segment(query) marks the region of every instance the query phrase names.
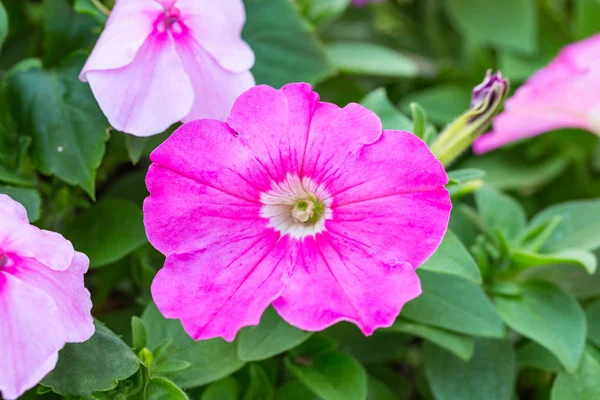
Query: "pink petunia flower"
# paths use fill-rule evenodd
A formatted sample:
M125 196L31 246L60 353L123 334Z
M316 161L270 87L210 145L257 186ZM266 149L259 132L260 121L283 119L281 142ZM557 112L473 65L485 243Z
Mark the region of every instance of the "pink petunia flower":
M290 84L279 90L266 86L254 87L238 98L226 123L213 120L199 120L184 125L152 153L147 183L150 193L144 204L145 224L150 242L168 258L153 282L152 293L157 306L166 317L180 319L187 332L196 340L221 336L231 342L241 327L258 324L263 311L271 304L287 322L306 331L319 331L341 320L354 322L367 336L377 328L391 325L405 303L422 293L415 269L435 251L446 231L451 204L445 185L448 179L443 167L419 138L405 131L382 131L381 121L374 113L355 103L343 108L321 101L308 84Z
M88 270L89 260L85 255L74 250L70 242L57 233L41 230L29 224L25 209L6 195L0 194L0 314L2 318L0 325L0 390L4 399L14 399L37 384L44 376L54 369L58 358L58 351L68 342L84 342L93 335L94 327L90 312L92 306L89 292L84 288L83 275Z
M513 142L541 134L548 131L565 128L579 128L600 134L600 75L600 34L561 49L559 56L547 66L537 72L505 102L505 110L493 120L493 131L479 138L473 145L475 152L484 153Z
M112 126L119 130L138 136L148 136L162 132L176 121L189 121L201 118L226 119L234 100L243 92L255 84L250 69L254 63L254 53L240 36L245 20L245 12L242 0L117 0L104 30L80 75L81 80L88 81L99 104Z

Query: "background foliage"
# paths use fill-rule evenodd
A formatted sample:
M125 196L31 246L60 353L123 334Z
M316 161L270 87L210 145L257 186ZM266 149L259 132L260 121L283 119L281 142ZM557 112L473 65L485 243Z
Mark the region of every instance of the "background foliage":
M479 400L546 399L550 400L600 399L600 274L596 270L600 247L600 143L595 135L575 130L555 132L479 157L467 154L449 170L454 204L450 230L437 253L419 271L424 295L408 304L395 324L365 339L355 327L342 323L314 335L289 326L270 308L256 327L245 328L231 344L218 339L195 342L184 333L179 322L164 319L152 303L148 287L164 259L146 242L140 205L147 194L144 183L149 153L173 131L143 140L112 131L86 85L76 78L106 19L89 0L0 0L0 189L25 205L31 220L41 227L61 232L92 259L86 282L92 293L97 332L88 343L66 345L55 370L23 398L115 399L288 400L383 400L394 399ZM248 19L243 34L256 54L255 80L277 87L289 82L310 81L325 100L337 103L359 102L377 112L387 129L408 129L431 142L438 130L468 108L471 88L480 82L487 68L499 69L511 79L513 89L556 55L561 46L600 31L600 1L590 0L397 0L360 9L349 7L349 0L245 0Z

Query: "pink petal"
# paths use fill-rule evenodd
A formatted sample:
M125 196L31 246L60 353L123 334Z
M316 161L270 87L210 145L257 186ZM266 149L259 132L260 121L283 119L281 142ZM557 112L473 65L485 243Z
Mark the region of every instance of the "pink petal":
M418 296L421 292L419 280L411 265L400 260L384 260L369 251L367 246L360 244L360 238L344 238L326 234L317 236L316 240L310 237L305 239L301 248L296 267L289 283L279 299L274 301L273 306L286 321L299 328L311 331L319 331L340 321L349 321L358 325L365 335L371 335L376 328L390 326L395 320L404 304Z
M7 195L3 194L0 194L0 216L2 219L7 218L13 218L25 223L29 222L26 209L19 203L15 201Z
M175 5L181 12L183 22L190 30L192 36L216 61L221 67L233 73L247 72L253 65L255 60L253 51L242 38L241 34L245 21L244 3L240 0L178 0Z
M122 68L106 70L87 70L87 78L98 103L111 124L115 129L139 136L148 136L162 132L172 124L184 118L190 111L194 102L194 92L190 81L176 52L171 39L166 34L149 36L137 53L132 62Z
M150 155L154 164L150 167L146 182L150 193L144 204L145 225L149 241L163 253L190 251L203 248L227 238L231 233L242 232L249 235L256 235L266 228L268 222L260 217L260 192L269 189L269 178L262 169L253 167L253 155L236 134L226 124L211 120L199 120L184 125ZM190 154L202 155L190 162Z
M2 320L0 328L0 390L5 399L15 399L42 380L44 376L52 370L56 363L58 350L63 347L65 333L58 308L50 296L41 290L31 286L11 275L0 270L0 313Z
M126 0L117 0L115 7L111 10L111 14L101 35L85 65L80 75L81 81L87 81L87 73L91 71L117 69L130 64L148 37L154 29L153 24L162 13L163 8L158 2L152 1Z
M185 254L174 253L168 256L164 268L159 271L152 285L152 294L158 308L168 318L176 318L181 320L186 331L196 340L221 336L228 341L233 341L238 331L244 326L257 325L263 312L275 298L279 296L289 275L293 255L290 250L290 241L287 237L280 240L278 232L266 231L261 235L251 237L241 234L232 236L229 241L214 245L207 249Z
M90 338L94 332L93 320L91 314L92 305L89 292L84 285L83 274L88 270L89 260L84 254L77 252L73 260L73 264L66 271L55 271L51 270L32 259L21 259L14 267L4 268L5 272L12 275L21 281L49 295L52 300L58 307L59 317L65 332L63 340L67 342L83 342Z
M223 120L228 116L235 101L240 94L255 85L253 75L248 71L249 67L239 71L231 72L224 69L202 47L192 36L186 36L176 40L176 48L186 71L192 83L195 94L195 99L191 111L182 121L186 122L203 118L212 118ZM228 47L220 47L226 49Z

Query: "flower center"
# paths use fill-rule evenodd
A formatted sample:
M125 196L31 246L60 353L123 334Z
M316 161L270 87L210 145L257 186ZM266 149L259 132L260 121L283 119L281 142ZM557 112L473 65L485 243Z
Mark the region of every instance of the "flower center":
M181 14L178 8L172 6L167 9L164 10L164 15L163 20L164 24L167 29L173 25L174 23L178 22Z
M9 260L7 255L0 250L0 268L1 268L6 265L7 265Z
M176 7L172 5L165 7L161 15L156 20L154 25L156 30L161 34L168 32L177 37L183 35L187 31L186 27L181 18L181 11Z
M261 200L263 204L261 215L269 220L269 226L280 232L282 236L288 234L295 238L302 238L309 235L315 235L325 229L325 221L331 219L332 213L330 206L332 201L331 196L321 187L308 178L301 179L294 175L288 175L284 181L277 183L273 182L270 191L261 194Z

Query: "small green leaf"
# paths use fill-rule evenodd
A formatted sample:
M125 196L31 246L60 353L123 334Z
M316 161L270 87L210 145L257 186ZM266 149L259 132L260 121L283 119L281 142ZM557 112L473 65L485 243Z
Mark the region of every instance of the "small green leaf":
M464 169L460 169L448 172L448 176L450 183L458 184L467 182L471 180L478 179L483 179L486 175L485 171L479 169L473 168L468 168Z
M556 205L545 209L536 215L531 221L527 230L532 230L541 224L545 224L556 216L559 216L561 220L560 224L554 229L542 247L542 250L546 252L555 252L570 249L593 250L600 247L600 209L600 200L584 200L580 201L573 201Z
M516 366L514 350L510 341L500 340L476 339L474 356L467 363L454 355L430 343L426 343L424 349L424 357L425 373L436 400L512 400L516 378Z
M306 82L314 84L326 78L331 75L332 69L327 61L324 50L314 34L310 31L307 24L299 16L289 0L244 0L247 16L242 35L255 53L256 59L252 72L258 84L267 84L274 87L279 87L291 82Z
M517 360L520 367L531 367L547 371L556 373L564 371L561 363L549 350L535 342L530 342L520 347L517 351Z
M410 94L403 98L399 106L402 111L408 114L412 113L410 106L413 102L419 104L427 113L428 120L441 125L449 124L470 107L471 95L470 90L451 84L443 84L415 92Z
M145 400L189 400L188 396L179 388L172 382L167 379L160 377L151 378L145 390Z
M117 199L106 199L94 205L79 215L65 230L65 236L72 241L75 248L84 253L90 258L90 267L95 268L104 266L119 260L137 249L147 242L143 222L142 212L138 206L129 201Z
M315 393L325 400L365 400L367 392L367 375L360 363L351 357L345 354L333 352L329 352L309 358L295 359L286 358L286 362L287 368Z
M380 88L371 92L361 100L361 105L369 109L378 115L382 122L384 130L399 130L412 131L413 125L410 119L395 108L388 98L384 88Z
M597 0L575 0L575 35L577 40L586 38L595 34L598 32L598 22L600 19L600 2Z
M9 22L7 13L3 4L1 0L0 3L0 51L3 45L8 33L9 27Z
M597 351L590 347L588 347L585 352L580 366L574 374L563 373L559 373L552 388L551 396L551 400L596 400L600 398L600 360Z
M424 109L417 103L412 102L414 103L410 103L410 108L413 121L413 131L416 136L422 139L425 139L426 123L426 113Z
M590 305L586 310L587 326L587 339L592 343L600 347L600 300L597 300Z
M93 199L95 190L95 175L104 154L105 141L109 138L105 131L108 124L88 86L78 80L76 70L81 67L78 61L58 70L44 70L36 66L11 73L8 80L14 114L21 131L30 133L32 139L31 156L37 168L46 175L54 175L72 185L80 185Z
M263 314L258 326L245 327L240 333L237 348L239 359L247 361L256 361L268 358L286 351L300 344L310 337L311 333L303 331L290 325L282 319L271 306Z
M284 385L277 388L275 394L275 400L322 400L322 398L314 393L305 385L299 381L290 381Z
M328 45L328 55L333 67L343 72L355 74L379 76L392 77L413 77L419 75L419 65L412 59L392 49L376 44L364 42L336 42Z
M441 329L429 326L417 324L401 320L397 320L388 330L414 335L418 336L434 343L443 348L452 352L465 361L469 360L473 354L474 348L474 342L473 338Z
M92 392L101 391L107 391L116 387L118 382L126 379L134 374L139 368L139 361L128 345L98 321L94 321L96 331L91 339L83 343L69 343L59 353L59 359L56 368L41 382L45 386L51 387L57 394L79 396L89 396Z
M469 335L502 338L505 332L504 326L494 306L480 287L472 282L454 275L444 274L418 269L417 273L421 279L422 295L406 304L402 311L402 316L411 320L430 325Z
M77 13L91 15L98 23L104 24L107 20L107 16L100 11L93 3L91 0L75 0L74 9Z
M420 269L424 270L455 275L469 280L475 283L481 283L482 279L480 271L477 265L468 251L457 236L449 229L440 245L436 251L425 263L421 265Z
M147 331L145 326L142 320L139 317L135 316L131 318L132 332L132 338L133 348L138 351L146 347L147 347Z
M249 369L250 383L248 388L242 400L274 400L274 390L265 371L257 364L252 364Z
M532 0L504 0L500 8L496 0L446 0L445 2L448 14L451 20L469 41L482 44L488 44L503 49L518 51L522 53L533 54L537 48L537 19L536 2Z
M295 3L299 3L304 15L308 20L317 25L329 20L333 19L341 15L351 2L350 0L299 0Z
M519 203L510 197L504 194L492 186L486 185L476 192L475 196L478 210L483 219L486 228L491 232L499 233L511 243L516 244L524 230L527 220L525 212Z
M203 393L200 400L238 400L240 391L240 386L237 380L231 377L226 377L209 385Z
M153 374L163 375L176 373L184 370L190 367L191 363L187 361L171 359L161 363L152 370Z
M497 308L505 323L515 331L542 345L552 352L561 362L567 371L574 372L579 364L584 348L586 333L586 326L585 315L576 299L556 286L546 282L537 281L524 283L522 295L510 297L496 296L495 301Z
M167 363L171 360L186 361L191 364L190 368L171 373L164 373L165 376L184 389L198 387L222 378L240 369L246 363L237 357L236 343L229 343L219 338L201 341L194 341L183 329L180 321L164 319L154 304L150 304L143 313L142 318L148 333L148 346L155 356L155 368L160 369L163 363ZM157 350L163 346L162 352Z
M133 164L133 165L137 165L141 158L144 152L145 146L149 139L150 138L144 137L137 137L132 135L126 134L126 144L127 150L129 157Z
M5 194L21 204L25 207L30 222L34 222L38 220L40 216L41 205L42 201L40 194L37 190L28 188L21 188L10 186L4 186L0 185L0 194Z
M564 250L558 253L552 254L541 254L533 253L523 250L513 250L511 253L511 259L514 264L518 266L527 268L543 266L544 265L571 264L579 266L585 269L589 274L593 274L596 270L597 266L597 260L595 255L589 251L581 250Z

